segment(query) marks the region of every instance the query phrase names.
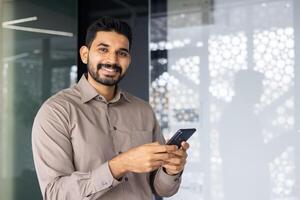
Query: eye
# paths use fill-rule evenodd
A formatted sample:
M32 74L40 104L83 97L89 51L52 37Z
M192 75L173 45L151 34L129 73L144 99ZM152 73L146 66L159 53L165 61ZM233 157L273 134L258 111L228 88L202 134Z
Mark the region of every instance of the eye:
M129 53L125 51L119 51L118 54L119 56L124 57L128 57L129 55Z
M108 51L108 49L103 47L99 48L99 51L102 53L107 53Z

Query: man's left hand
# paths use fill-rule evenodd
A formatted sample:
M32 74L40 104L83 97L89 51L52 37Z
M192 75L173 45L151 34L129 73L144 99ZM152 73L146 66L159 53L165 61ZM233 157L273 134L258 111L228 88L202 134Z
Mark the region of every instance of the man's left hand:
M174 175L178 174L183 170L186 163L187 156L187 151L189 147L189 144L186 142L182 142L181 145L181 147L175 151L172 152L172 158L167 159L163 165L163 168L164 166L166 172L170 175Z

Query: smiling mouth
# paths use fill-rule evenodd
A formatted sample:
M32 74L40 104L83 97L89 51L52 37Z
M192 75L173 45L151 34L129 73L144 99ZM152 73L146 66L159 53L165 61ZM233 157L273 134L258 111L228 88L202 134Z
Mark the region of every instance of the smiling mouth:
M110 72L117 72L117 70L112 68L103 67L100 69Z
M108 75L116 75L114 74L120 73L121 75L122 69L119 65L115 64L99 64L97 67L97 69L102 71L103 72L108 73Z
M117 69L116 68L112 68L104 67L105 66L101 67L100 72L101 70L102 75L106 76L107 77L114 77L119 73Z

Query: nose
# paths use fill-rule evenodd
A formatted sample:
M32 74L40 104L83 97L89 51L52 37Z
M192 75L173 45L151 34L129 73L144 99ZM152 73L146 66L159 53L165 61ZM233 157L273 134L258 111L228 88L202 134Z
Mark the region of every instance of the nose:
M117 58L118 60L117 56L118 55L114 52L111 53L110 52L107 59L109 64L116 64L117 62Z

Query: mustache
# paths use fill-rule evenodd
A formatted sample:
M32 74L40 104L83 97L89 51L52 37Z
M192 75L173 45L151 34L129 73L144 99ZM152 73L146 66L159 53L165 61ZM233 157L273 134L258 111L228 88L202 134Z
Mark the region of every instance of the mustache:
M122 73L122 67L121 69L120 65L116 64L107 64L101 63L97 65L97 70L99 70L104 67L107 68L113 69L116 73L117 72Z

